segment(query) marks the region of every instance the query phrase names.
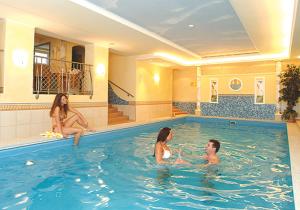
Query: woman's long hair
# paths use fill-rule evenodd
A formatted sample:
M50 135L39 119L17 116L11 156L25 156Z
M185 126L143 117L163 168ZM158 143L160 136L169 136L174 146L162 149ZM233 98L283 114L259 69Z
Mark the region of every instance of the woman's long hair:
M172 128L166 127L165 127L161 129L157 137L157 139L156 143L161 142L167 141L166 140L167 138L170 133L171 129ZM155 149L154 147L154 152L153 156L155 156Z
M63 105L63 107L61 103L61 98L64 97L66 97L67 100L69 98L63 93L58 93L55 98L53 102L52 109L51 107L50 113L50 117L52 117L55 109L57 106L60 107L60 110L64 109L63 110L66 115L69 109L68 104L68 103Z

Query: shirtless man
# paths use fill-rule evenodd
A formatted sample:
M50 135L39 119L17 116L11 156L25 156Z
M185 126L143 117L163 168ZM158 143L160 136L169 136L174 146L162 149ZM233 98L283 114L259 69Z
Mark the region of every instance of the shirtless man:
M220 161L219 156L218 158L217 152L218 152L220 147L220 143L219 141L214 139L210 139L207 144L205 149L206 153L207 154L203 156L203 159L207 160L209 162L206 165L218 164Z

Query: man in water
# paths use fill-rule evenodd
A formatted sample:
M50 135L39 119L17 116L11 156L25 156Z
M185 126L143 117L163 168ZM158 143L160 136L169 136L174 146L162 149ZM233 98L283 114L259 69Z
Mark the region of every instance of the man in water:
M210 139L207 144L205 149L206 153L207 154L203 156L203 159L207 160L209 162L206 165L218 164L220 161L219 156L218 158L217 152L218 152L220 147L220 143L219 141L214 139Z

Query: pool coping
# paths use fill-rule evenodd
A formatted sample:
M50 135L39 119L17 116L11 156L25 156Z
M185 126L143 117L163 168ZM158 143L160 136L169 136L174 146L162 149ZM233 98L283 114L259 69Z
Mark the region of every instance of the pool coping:
M290 159L291 168L292 180L293 188L294 200L295 210L300 210L300 199L295 199L300 197L300 155L299 151L300 145L300 127L295 123L287 123L288 139L289 143Z
M297 148L300 148L300 127L295 123L286 123L288 139L290 158L291 171L295 210L300 210L300 199L299 201L295 198L300 197L300 154L297 150ZM120 130L142 126L162 122L172 121L178 119L178 120L188 118L213 119L234 120L248 122L262 122L276 124L284 124L284 122L271 120L247 119L236 118L218 117L205 116L185 115L179 115L181 116L169 117L157 118L150 121L124 123L115 125L109 125L108 127L104 127L96 129L95 132L89 132L84 135L85 136L95 135ZM23 144L13 145L5 147L0 147L0 152L5 151L12 149L18 149L23 147L27 147L35 145L46 144L48 143L61 141L61 139L53 138L48 138L40 136L35 138L32 138L32 142L27 142ZM72 136L68 137L63 139L65 143L74 137Z
M235 120L243 122L262 122L276 124L283 124L283 122L271 120L252 119L238 118L221 117L209 116L199 116L187 114L183 115L170 117L165 117L153 119L149 121L133 122L123 123L121 124L109 125L105 127L96 128L94 132L87 132L83 135L85 136L94 135L117 130L135 127L162 122L167 121L171 121L175 119L194 118L204 119L229 120ZM27 147L27 146L53 142L63 140L60 138L51 137L49 138L44 136L38 135L40 136L28 137L30 138L25 138L25 140L30 140L32 141L27 141L23 143L6 146L0 146L0 151L18 148L23 147ZM73 138L73 135L71 135L62 139L66 140L69 140Z

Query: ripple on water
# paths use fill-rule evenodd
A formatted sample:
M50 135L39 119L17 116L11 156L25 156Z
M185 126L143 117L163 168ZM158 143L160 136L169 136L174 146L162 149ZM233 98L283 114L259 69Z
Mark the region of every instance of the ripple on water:
M167 125L173 129L174 137L169 144L172 150L181 148L183 152L182 158L193 164L189 166L156 166L153 155L154 146L159 128L154 127L145 131L127 132L124 136L110 137L108 141L95 139L89 144L83 144L76 148L65 146L55 148L8 158L0 161L1 172L0 177L0 209L21 208L38 209L43 205L43 209L96 209L101 208L122 209L126 208L135 209L266 209L293 209L293 198L286 133L284 130L265 127L233 126L227 126L215 124L187 122ZM221 148L219 154L222 163L218 166L202 167L203 161L199 158L203 155L206 142L212 138L221 140ZM26 160L34 161L34 165L25 166ZM177 158L177 154L173 154L172 162Z

